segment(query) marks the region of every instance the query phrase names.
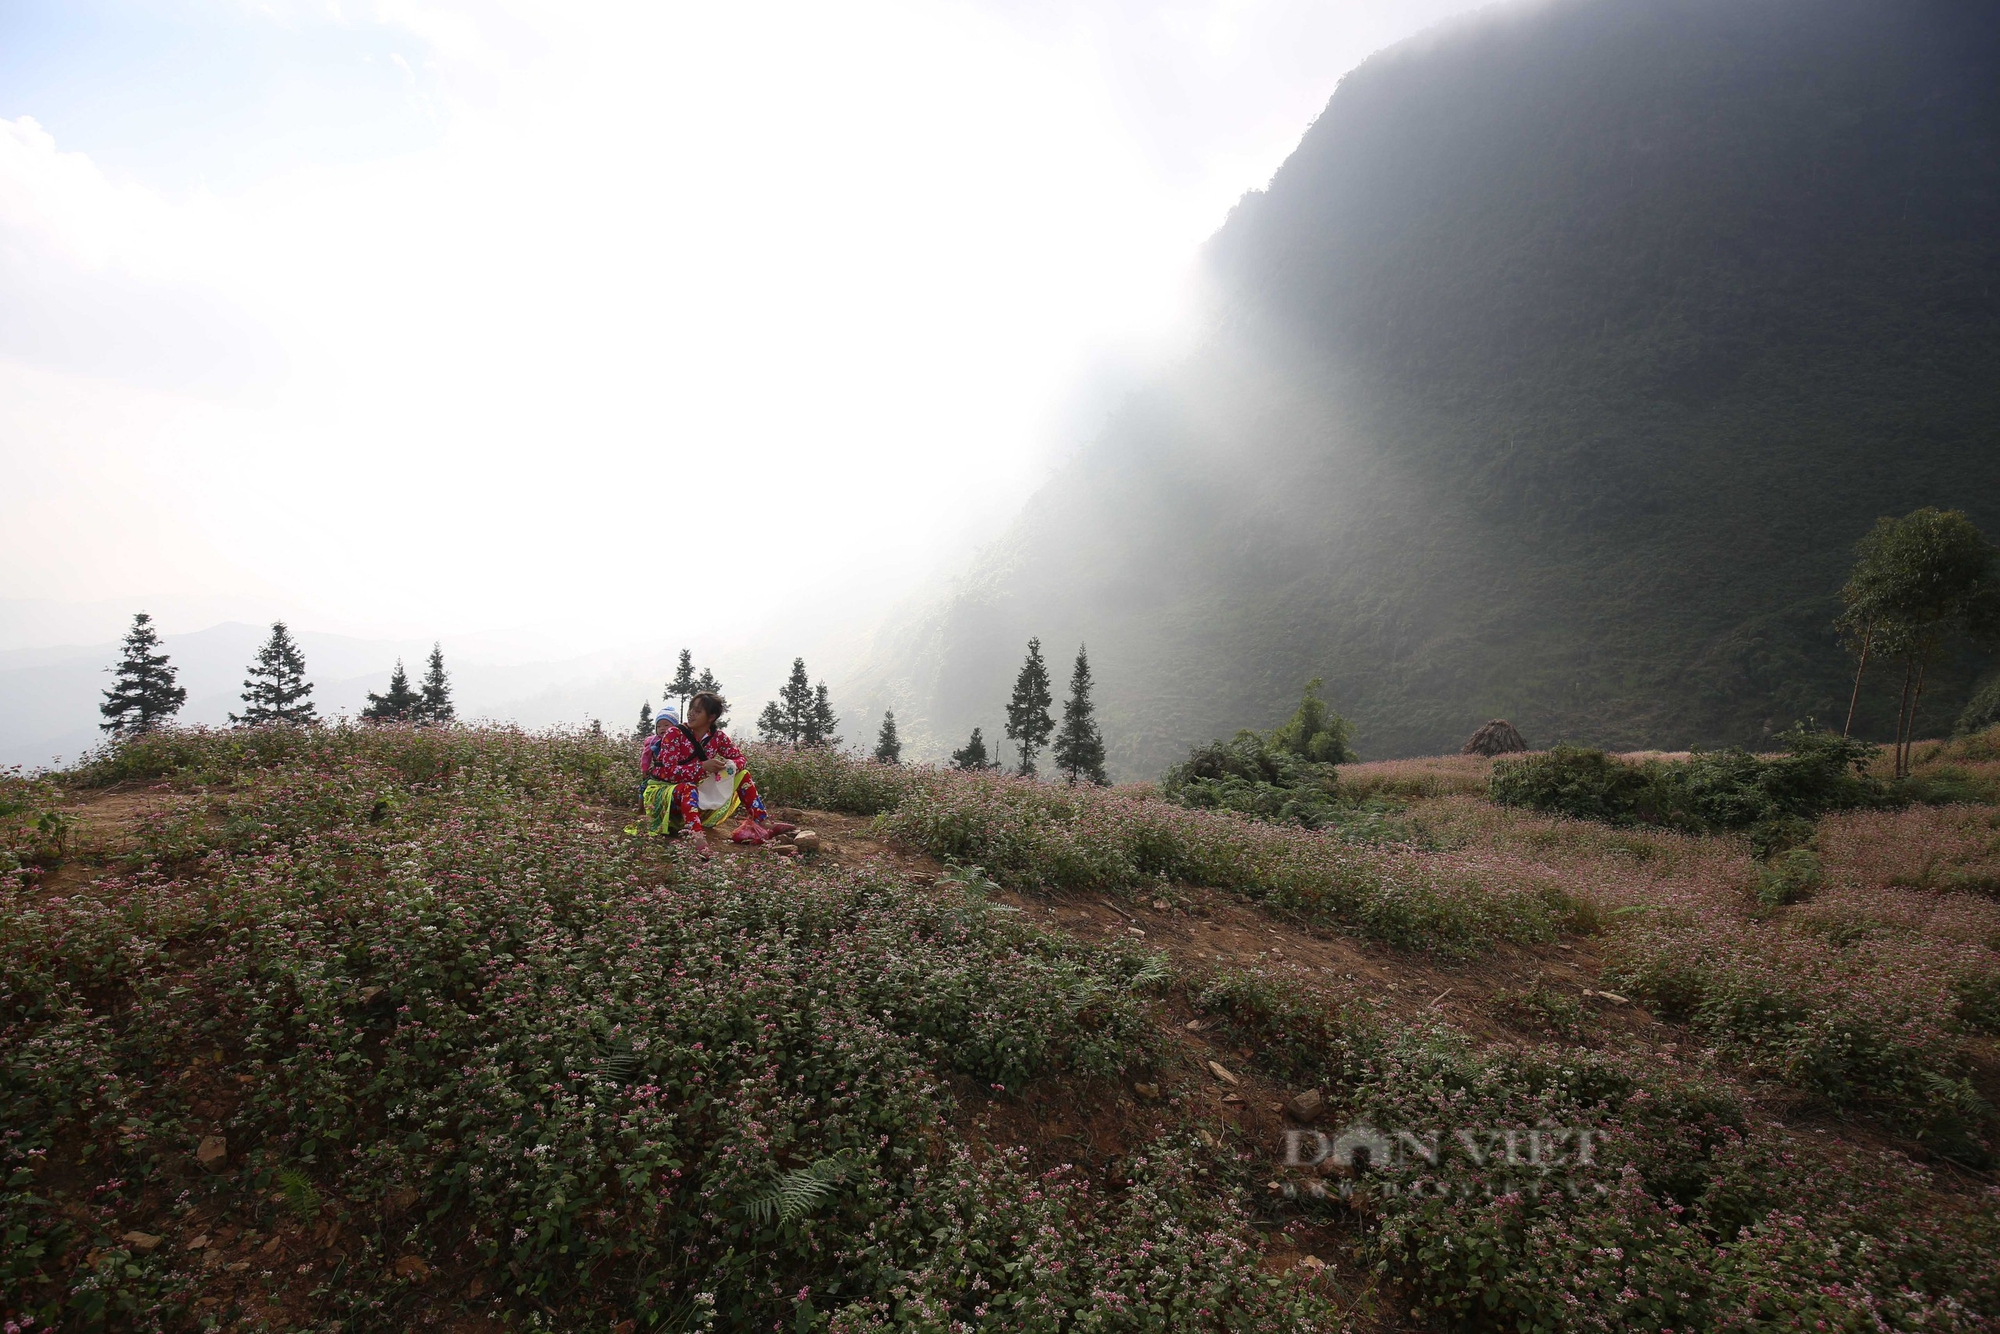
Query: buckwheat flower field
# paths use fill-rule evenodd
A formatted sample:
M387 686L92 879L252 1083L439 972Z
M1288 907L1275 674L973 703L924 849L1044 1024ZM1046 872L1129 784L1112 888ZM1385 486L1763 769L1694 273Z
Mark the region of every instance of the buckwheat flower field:
M0 780L0 1316L14 1329L1186 1331L2000 1329L2000 1195L1994 1177L2000 917L1991 886L1995 807L1896 800L1821 817L1806 844L1760 854L1746 837L1607 825L1493 805L1482 759L1348 766L1368 820L1316 831L1168 803L1150 789L1072 788L777 748L751 754L767 799L823 829L815 855L630 837L635 761L629 742L587 734L389 727L154 732L62 773Z

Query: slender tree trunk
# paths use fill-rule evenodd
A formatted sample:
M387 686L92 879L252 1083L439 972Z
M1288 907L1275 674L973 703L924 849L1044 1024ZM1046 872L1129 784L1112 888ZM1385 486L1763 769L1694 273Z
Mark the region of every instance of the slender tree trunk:
M1843 739L1849 736L1858 704L1858 696L1872 643L1872 623L1865 631L1850 702L1850 706L1842 732Z
M1908 729L1909 736L1905 744L1905 752L1904 775L1908 775L1913 763L1914 725L1923 692L1927 660L1919 660L1915 690L1911 705Z
M1906 662L1905 680L1899 701L1893 753L1894 757L1893 765L1894 777L1903 777L1903 746L1906 729L1910 696L1915 667L1914 659Z

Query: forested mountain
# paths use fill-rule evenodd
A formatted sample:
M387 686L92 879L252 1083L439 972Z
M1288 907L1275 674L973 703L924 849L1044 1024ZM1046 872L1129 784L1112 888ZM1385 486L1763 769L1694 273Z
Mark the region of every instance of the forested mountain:
M1369 757L1447 750L1490 716L1510 716L1538 746L1561 738L1627 747L1754 742L1801 716L1841 717L1851 671L1828 627L1854 543L1876 518L1927 503L1960 508L2000 538L2000 6L1945 0L1557 0L1486 11L1379 54L1349 74L1266 191L1246 196L1208 247L1216 300L1198 350L1126 404L946 599L900 625L850 695L869 713L881 699L932 753L996 721L1025 639L1037 633L1059 658L1088 642L1115 773L1145 778L1207 736L1279 722L1317 674ZM1925 712L1934 731L1961 706L1979 662L1964 654L1935 680ZM1893 691L1885 670L1864 706L1865 733L1887 733Z

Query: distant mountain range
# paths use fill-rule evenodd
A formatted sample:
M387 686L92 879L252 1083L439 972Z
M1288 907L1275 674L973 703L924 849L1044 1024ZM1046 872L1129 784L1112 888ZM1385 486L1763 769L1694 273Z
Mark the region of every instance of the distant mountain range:
M1538 745L1562 738L1625 747L1758 742L1799 717L1843 714L1850 669L1828 627L1854 542L1877 518L1928 503L1961 508L2000 538L2000 6L1945 0L1549 0L1481 12L1379 54L1348 75L1267 191L1246 196L1208 248L1217 299L1200 347L1131 400L950 592L898 620L844 693L871 712L893 704L913 749L941 755L978 724L993 736L1026 639L1039 634L1060 677L1080 642L1090 647L1115 774L1146 778L1205 738L1278 722L1317 675L1370 758L1453 749L1486 718L1508 716ZM1935 675L1923 727L1935 731L1958 709L1982 664L1965 654ZM1862 715L1865 732L1886 735L1892 700L1885 672Z

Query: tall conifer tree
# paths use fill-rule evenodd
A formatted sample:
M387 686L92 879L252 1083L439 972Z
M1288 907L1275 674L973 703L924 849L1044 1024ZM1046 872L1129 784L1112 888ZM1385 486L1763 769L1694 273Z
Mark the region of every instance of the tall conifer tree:
M951 756L952 768L968 771L983 771L993 766L989 762L981 728L975 727L966 746L953 752Z
M421 685L421 699L414 714L418 721L429 724L449 723L455 720L455 709L451 700L449 679L444 666L440 647L436 642L428 660L427 669Z
M281 621L272 624L271 635L249 668L242 695L245 713L228 715L231 723L242 727L275 724L305 725L317 721L316 709L310 699L313 687L304 677L302 656L286 625Z
M160 650L160 640L149 613L137 613L123 645L123 655L112 671L116 673L113 686L105 690L100 711L106 721L99 726L116 737L148 732L178 711L186 699L186 689L177 685L177 672L166 653Z
M403 662L399 657L393 672L388 693L384 695L370 692L367 697L370 704L360 713L363 719L379 722L412 721L423 698L421 693L411 687Z
M836 733L838 718L831 706L827 685L822 680L815 688L802 733L801 743L808 746L838 746L842 740Z
M893 765L900 764L901 744L892 710L885 712L874 753L874 760Z
M1006 736L1015 741L1020 752L1019 775L1032 777L1036 772L1035 757L1046 743L1054 728L1054 721L1048 710L1053 700L1046 663L1042 656L1039 638L1029 640L1027 657L1019 674L1007 710Z
M676 702L680 716L685 717L688 699L700 688L695 672L690 649L684 647L680 652L675 674L666 684L662 701L670 700Z
M634 738L643 739L652 734L654 727L653 711L649 701L642 702L639 724Z
M1062 725L1054 741L1052 754L1057 767L1071 784L1085 780L1098 785L1109 784L1104 762L1104 741L1094 717L1094 705L1091 699L1092 679L1085 649L1080 646L1070 684L1070 696L1064 705Z
M814 699L803 658L796 658L787 681L780 691L777 699L767 704L757 723L761 738L767 741L804 744L807 731L812 719Z

